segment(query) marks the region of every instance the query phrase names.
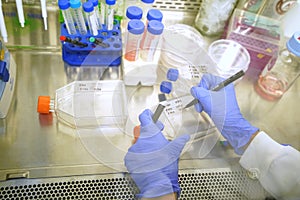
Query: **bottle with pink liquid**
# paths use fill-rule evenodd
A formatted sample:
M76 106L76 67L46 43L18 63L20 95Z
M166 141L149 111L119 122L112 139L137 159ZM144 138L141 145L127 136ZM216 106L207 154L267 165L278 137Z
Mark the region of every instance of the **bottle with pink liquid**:
M259 77L259 78L255 87L256 92L266 100L274 101L280 99L283 95L290 87L299 76L300 74L300 32L296 32L286 43L286 47L279 52L278 57L274 65L270 64L264 70Z

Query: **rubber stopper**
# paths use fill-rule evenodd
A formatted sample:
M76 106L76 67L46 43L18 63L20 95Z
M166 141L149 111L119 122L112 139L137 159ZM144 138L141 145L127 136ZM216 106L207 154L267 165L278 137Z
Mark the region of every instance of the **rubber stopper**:
M48 114L50 113L49 109L50 111L50 96L39 96L38 99L37 112L43 114Z

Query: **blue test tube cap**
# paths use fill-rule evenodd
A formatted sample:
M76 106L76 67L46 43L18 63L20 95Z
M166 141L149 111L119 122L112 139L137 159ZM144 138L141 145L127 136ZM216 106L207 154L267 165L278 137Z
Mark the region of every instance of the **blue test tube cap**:
M160 91L163 93L169 94L172 90L172 83L168 81L162 81L160 85Z
M154 3L154 0L141 0L143 3L150 4Z
M94 11L94 6L92 2L90 1L86 1L88 2L83 3L83 9L84 11L89 13L90 12Z
M136 6L129 6L126 11L126 17L130 19L141 19L143 14L143 13L142 9Z
M151 20L148 24L147 28L148 32L149 32L154 35L159 35L163 32L164 28L164 25L159 21L155 20Z
M295 32L291 38L287 41L286 45L288 50L297 56L300 57L300 32Z
M58 5L61 10L65 10L69 8L70 8L70 2L67 0L59 0L58 3Z
M114 5L116 2L116 0L106 0L106 4L109 5Z
M144 28L145 28L144 24L141 20L133 19L132 21L131 19L128 23L128 24L127 28L130 33L137 35L142 34L144 32Z
M70 0L70 4L71 8L76 9L80 7L81 5L81 1L79 0Z
M178 69L172 68L170 68L167 72L167 79L171 81L176 81L178 78L179 77L179 73Z
M93 3L94 7L98 6L99 2L98 4L98 0L89 0Z
M155 20L162 21L163 17L163 15L161 11L157 9L150 9L147 14L147 19L148 21Z

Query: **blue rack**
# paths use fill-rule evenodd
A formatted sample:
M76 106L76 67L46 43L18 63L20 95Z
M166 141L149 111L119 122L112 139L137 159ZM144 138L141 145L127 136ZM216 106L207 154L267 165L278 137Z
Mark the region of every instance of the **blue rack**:
M112 30L108 30L104 28L98 31L100 33L96 36L93 36L88 30L88 34L84 35L77 34L75 35L69 35L66 28L65 23L61 24L61 35L63 35L70 38L82 42L88 45L85 47L80 47L70 43L62 42L62 57L64 62L71 66L77 67L82 66L82 67L86 66L113 67L117 67L121 65L122 55L122 37L119 22L118 24L117 20ZM93 37L102 41L106 46L96 44L89 41L90 37Z

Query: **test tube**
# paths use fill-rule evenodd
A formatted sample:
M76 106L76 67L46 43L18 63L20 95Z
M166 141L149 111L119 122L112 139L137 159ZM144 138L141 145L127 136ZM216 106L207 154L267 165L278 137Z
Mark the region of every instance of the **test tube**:
M85 23L84 16L83 18L83 13L80 0L70 0L70 5L72 9L73 13L74 20L77 25L79 32L82 35L86 35L87 33L87 29Z
M85 14L87 21L90 33L95 36L98 35L98 26L96 13L94 11L94 6L92 2L90 1L88 1L83 4L83 9L85 12Z
M59 0L58 3L58 5L62 13L64 20L68 33L68 34L72 35L76 34L76 30L74 21L72 17L72 13L69 11L71 11L70 6L70 2L67 0Z
M113 5L115 5L116 1L117 0L106 0L106 10L105 8L106 16L106 26L107 30L111 30L113 29L114 21L114 10Z
M151 20L148 24L143 45L142 47L141 45L141 58L145 61L149 62L153 61L153 59L159 40L164 28L164 25L159 21L155 20Z
M101 21L101 17L98 6L99 6L99 4L98 0L91 0L92 4L93 2L94 7L94 11L96 15L97 19L98 30L100 30L104 27L102 27L103 21Z
M8 41L8 36L6 27L3 14L2 5L2 0L0 0L0 27L1 35L5 43L9 42Z
M130 20L127 27L128 32L127 33L125 48L125 59L129 61L133 61L137 60L139 51L141 38L144 31L144 24L141 20L133 19L134 20Z

